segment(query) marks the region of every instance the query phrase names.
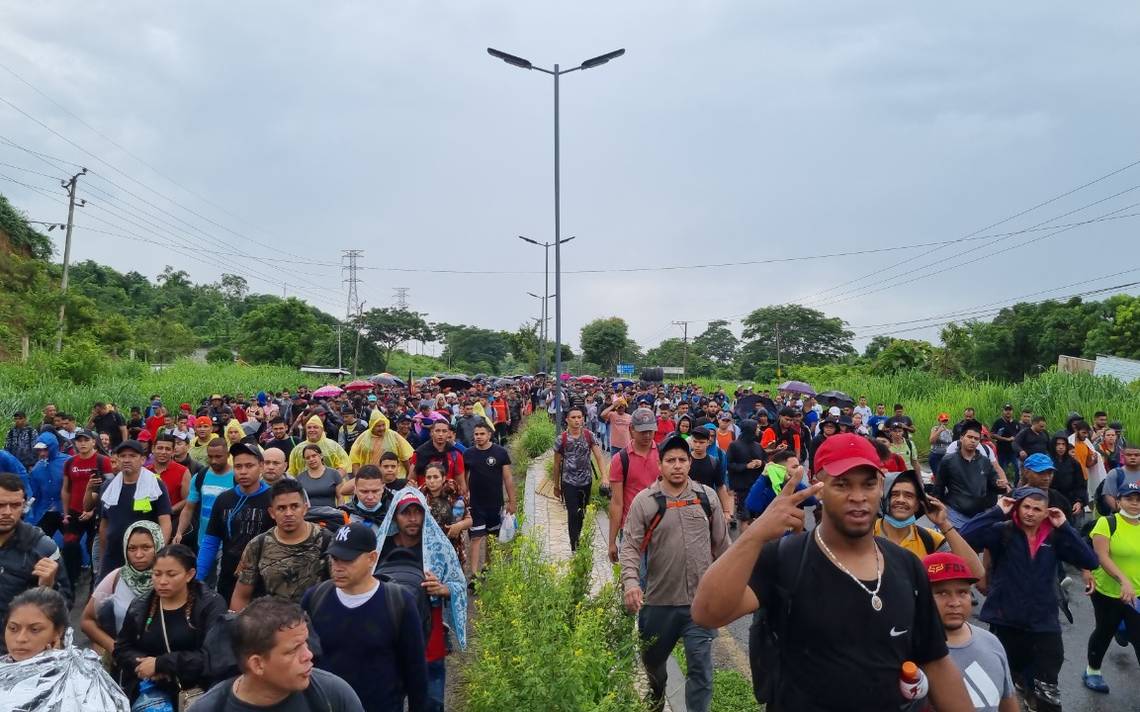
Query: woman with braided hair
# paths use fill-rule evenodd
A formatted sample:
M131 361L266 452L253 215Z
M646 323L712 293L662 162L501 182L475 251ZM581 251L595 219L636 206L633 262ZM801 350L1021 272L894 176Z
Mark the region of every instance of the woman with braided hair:
M140 596L131 604L115 642L114 658L120 673L122 687L132 701L138 696L140 680L149 679L172 700L176 699L179 690L206 685L204 644L208 630L220 620L228 608L220 596L196 580L196 556L187 546L176 544L162 548L156 556L152 572L153 589L148 595Z

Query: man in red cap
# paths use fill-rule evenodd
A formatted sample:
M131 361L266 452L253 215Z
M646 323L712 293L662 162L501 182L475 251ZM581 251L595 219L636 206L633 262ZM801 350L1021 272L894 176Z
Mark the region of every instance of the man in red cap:
M963 675L967 689L976 710L991 712L1018 712L1019 704L1004 647L994 634L968 623L972 613L971 585L978 580L964 558L950 552L937 552L924 557L923 562L945 633L951 658Z
M706 571L691 607L693 622L714 630L748 613L761 612L753 621L750 650L755 694L770 712L809 709L820 712L895 709L905 704L898 682L903 662L917 663L929 679L931 704L941 712L974 710L960 674L950 658L922 562L905 549L872 535L883 484L878 453L868 440L850 432L829 437L817 451L813 465L817 483L797 493L799 474L788 478L780 494L753 525ZM796 505L814 494L823 504L823 519L812 532L804 532L804 512Z

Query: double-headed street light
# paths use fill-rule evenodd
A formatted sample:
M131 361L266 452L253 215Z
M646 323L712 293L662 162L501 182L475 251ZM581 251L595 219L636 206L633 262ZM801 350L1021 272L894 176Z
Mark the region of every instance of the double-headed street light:
M554 85L554 205L555 239L553 243L555 250L555 342L558 346L555 355L554 394L556 413L556 429L560 434L562 427L562 410L561 376L562 372L561 331L560 245L563 241L560 236L560 155L559 132L559 77L574 71L595 68L625 54L625 49L618 49L583 61L578 66L567 69L560 69L560 65L556 64L550 69L534 66L529 60L488 47L487 53L509 64L523 69L540 71L553 77ZM535 244L544 244L525 238L521 238Z
M549 293L549 248L556 245L552 242L540 242L524 236L518 235L519 239L531 244L544 248L544 293ZM544 298L543 303L543 347L541 361L541 370L546 373L548 364L546 357L545 345L548 335L548 325L549 313L546 300ZM558 240L558 244L564 244L576 238L575 235L570 237ZM552 293L549 297L556 297Z
M556 298L557 294L550 294L543 296L527 291L528 295L540 300L542 305L542 311L540 331L539 337L541 341L540 348L540 371L547 372L547 362L546 347L548 336L548 324L549 320L547 304L549 298Z

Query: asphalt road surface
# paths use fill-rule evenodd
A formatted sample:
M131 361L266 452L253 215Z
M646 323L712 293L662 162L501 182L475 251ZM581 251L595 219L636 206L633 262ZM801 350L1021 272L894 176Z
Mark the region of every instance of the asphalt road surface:
M1106 695L1094 692L1084 687L1081 676L1087 665L1086 655L1088 636L1093 627L1094 616L1091 605L1083 592L1083 586L1079 574L1073 574L1073 582L1070 588L1070 605L1075 623L1069 624L1058 610L1064 643L1065 659L1059 680L1062 693L1063 709L1067 712L1130 712L1140 710L1140 667L1132 647L1122 647L1115 642L1111 643L1102 667L1102 673L1111 688L1110 694ZM751 618L747 617L726 626L737 646L746 653L748 649L748 631ZM983 628L989 627L975 618L972 623ZM976 617L984 597L979 595L979 604L974 611ZM809 524L813 521L809 515Z

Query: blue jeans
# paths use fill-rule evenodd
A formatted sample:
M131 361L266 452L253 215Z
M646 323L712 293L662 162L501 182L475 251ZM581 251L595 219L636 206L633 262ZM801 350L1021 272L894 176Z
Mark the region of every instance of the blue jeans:
M929 464L931 469L933 479L937 479L939 464L945 456L945 453L935 453L931 452L928 457Z
M427 692L429 700L429 709L433 712L440 712L444 711L445 695L446 667L446 658L442 658L436 661L427 662Z
M650 688L650 694L654 704L664 698L667 680L667 661L678 640L683 639L687 668L685 691L686 706L689 712L708 712L711 702L713 690L713 669L711 651L712 641L717 635L716 631L695 624L691 619L689 606L662 606L644 605L638 615L640 637L644 646L642 658Z

